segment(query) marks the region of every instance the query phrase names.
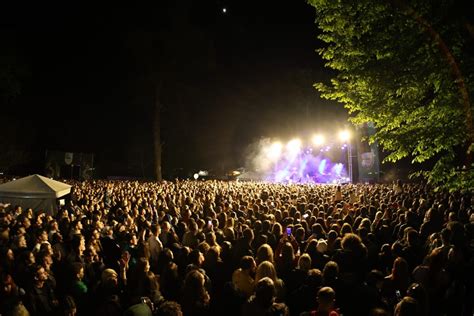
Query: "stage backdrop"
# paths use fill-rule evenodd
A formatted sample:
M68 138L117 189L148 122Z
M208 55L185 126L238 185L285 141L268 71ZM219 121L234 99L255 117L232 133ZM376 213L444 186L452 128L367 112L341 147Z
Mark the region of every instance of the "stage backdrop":
M47 177L51 177L57 179L61 178L64 179L70 179L85 180L93 178L94 164L94 155L90 153L78 153L58 151L46 151L46 158L45 173Z

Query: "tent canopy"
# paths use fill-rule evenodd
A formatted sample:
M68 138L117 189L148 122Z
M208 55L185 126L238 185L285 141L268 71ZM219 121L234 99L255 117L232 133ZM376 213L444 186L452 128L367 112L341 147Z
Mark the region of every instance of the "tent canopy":
M0 185L0 201L20 205L23 207L30 207L34 209L41 209L51 212L57 210L56 199L61 197L70 193L71 189L70 185L35 174Z

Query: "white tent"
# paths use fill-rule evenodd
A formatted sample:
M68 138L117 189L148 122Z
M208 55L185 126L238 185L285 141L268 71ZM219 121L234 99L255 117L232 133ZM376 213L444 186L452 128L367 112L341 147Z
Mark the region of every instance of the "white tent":
M31 208L36 211L42 210L50 214L54 214L58 208L56 200L61 197L70 193L71 189L70 185L35 174L0 185L0 203L9 203L13 206L18 205L22 206L23 209L27 208Z

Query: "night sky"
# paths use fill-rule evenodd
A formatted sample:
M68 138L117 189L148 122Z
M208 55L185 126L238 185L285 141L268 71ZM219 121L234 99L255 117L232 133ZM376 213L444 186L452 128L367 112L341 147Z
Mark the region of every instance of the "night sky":
M2 38L2 54L13 64L21 89L17 98L2 99L3 124L1 146L29 152L30 161L20 170L31 171L41 165L45 150L57 150L94 153L98 176L116 175L152 177L153 171L152 121L156 82L161 82L160 99L162 107L161 124L164 175L172 176L179 167L184 170L209 169L219 172L243 166L246 147L264 137L287 139L297 136L306 137L315 131L334 130L346 123L347 114L341 105L321 100L312 83L330 78L330 74L315 51L321 43L317 39L314 8L299 0L271 1L238 1L189 0L185 1L157 1L153 6L139 3L122 7L79 1L57 1L32 4L22 1L0 5L0 34Z

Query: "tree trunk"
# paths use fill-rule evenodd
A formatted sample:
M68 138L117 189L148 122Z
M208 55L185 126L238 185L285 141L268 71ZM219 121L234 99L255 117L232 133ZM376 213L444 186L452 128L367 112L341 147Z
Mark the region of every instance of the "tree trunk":
M153 133L154 155L154 161L155 181L162 181L162 170L161 166L162 160L162 154L161 131L161 85L162 87L161 80L155 85L155 91L154 108L152 121L153 127Z

